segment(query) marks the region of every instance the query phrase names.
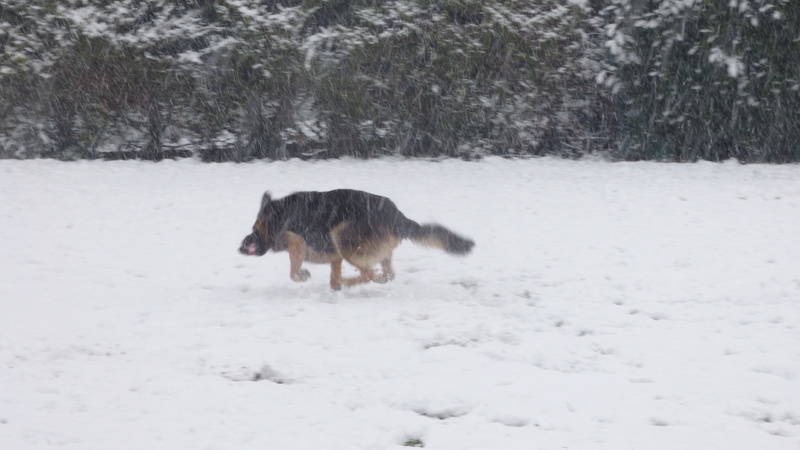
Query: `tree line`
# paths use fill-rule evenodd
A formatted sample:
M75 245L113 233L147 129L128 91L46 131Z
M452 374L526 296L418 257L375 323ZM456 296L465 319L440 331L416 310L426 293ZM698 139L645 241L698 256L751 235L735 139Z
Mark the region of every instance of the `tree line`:
M572 158L602 151L619 160L648 159L686 161L737 158L742 161L773 162L800 161L800 6L790 0L732 0L721 2L674 0L396 0L5 0L0 6L0 158L139 158L157 160L167 157L198 155L206 161L242 161L261 159L403 156L479 158L485 155L558 155Z

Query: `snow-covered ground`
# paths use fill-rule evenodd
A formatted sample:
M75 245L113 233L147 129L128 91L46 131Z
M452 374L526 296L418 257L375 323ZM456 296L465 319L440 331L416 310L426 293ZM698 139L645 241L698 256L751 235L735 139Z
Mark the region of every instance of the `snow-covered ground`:
M430 449L798 449L800 436L800 166L626 163L545 159L518 161L490 159L478 163L387 160L232 164L111 162L0 161L0 449L399 449L418 444ZM420 222L436 221L477 241L473 254L462 259L404 242L395 253L396 281L330 292L327 266L311 265L312 280L302 285L289 281L287 253L245 258L235 250L253 223L262 191L270 189L277 198L296 190L324 190L339 187L359 188L391 197L407 216Z

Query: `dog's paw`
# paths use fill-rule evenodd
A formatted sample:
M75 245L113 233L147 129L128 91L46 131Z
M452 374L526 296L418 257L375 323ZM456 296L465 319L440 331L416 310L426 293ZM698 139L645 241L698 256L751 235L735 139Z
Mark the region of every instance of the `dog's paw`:
M299 271L291 276L291 279L296 282L303 282L307 281L310 277L310 272L306 269L300 269Z
M391 269L387 271L384 267L384 270L380 273L371 273L369 277L370 281L380 284L384 284L394 280L395 278L395 273Z
M382 273L381 274L373 275L370 279L372 282L380 284L384 284L390 281L393 277L391 279L388 274Z

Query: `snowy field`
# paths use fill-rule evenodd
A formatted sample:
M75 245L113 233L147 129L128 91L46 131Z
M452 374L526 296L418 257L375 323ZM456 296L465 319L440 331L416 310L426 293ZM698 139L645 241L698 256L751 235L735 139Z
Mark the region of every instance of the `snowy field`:
M545 159L518 161L490 159L481 162L351 161L231 164L115 162L0 161L0 449L398 449L421 445L428 449L646 449L800 449L800 166L626 163ZM324 190L340 187L362 189L391 197L407 216L420 222L438 222L477 241L474 253L462 259L404 242L395 253L396 281L330 292L327 266L311 265L312 280L304 284L290 282L287 252L247 258L235 251L253 223L262 191L270 189L277 198L296 190Z

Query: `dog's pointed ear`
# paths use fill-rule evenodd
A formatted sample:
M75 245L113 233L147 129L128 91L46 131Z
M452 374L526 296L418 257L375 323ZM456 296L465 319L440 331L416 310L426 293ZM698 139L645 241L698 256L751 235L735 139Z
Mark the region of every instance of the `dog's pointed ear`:
M261 204L261 209L263 209L271 200L271 195L270 191L267 191L263 194Z

